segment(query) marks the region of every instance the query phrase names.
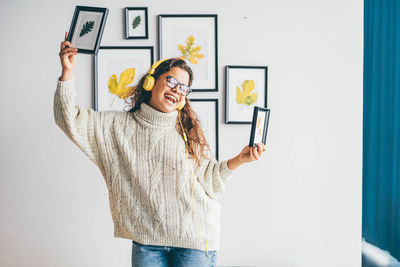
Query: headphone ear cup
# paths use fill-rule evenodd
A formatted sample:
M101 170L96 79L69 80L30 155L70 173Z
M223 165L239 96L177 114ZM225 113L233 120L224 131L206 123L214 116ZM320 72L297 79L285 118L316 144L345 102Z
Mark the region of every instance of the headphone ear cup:
M186 103L184 98L183 100L183 103L176 109L181 110L182 110Z
M143 84L143 89L147 91L151 91L154 86L155 80L153 76L149 75L147 75Z

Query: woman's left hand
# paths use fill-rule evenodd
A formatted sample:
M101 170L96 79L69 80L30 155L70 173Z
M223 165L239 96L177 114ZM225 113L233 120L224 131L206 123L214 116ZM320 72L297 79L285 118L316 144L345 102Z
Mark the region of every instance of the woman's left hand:
M238 155L233 158L228 160L227 164L229 170L234 170L238 168L241 164L248 162L255 161L253 160L258 160L262 154L262 153L266 151L266 147L263 143L259 143L258 142L257 147L249 147L248 145L242 149L242 150Z
M249 147L248 145L242 149L242 150L238 156L241 162L245 163L246 162L250 162L255 160L259 160L259 159L262 154L262 153L266 151L266 148L264 144L262 143L257 143L257 147Z

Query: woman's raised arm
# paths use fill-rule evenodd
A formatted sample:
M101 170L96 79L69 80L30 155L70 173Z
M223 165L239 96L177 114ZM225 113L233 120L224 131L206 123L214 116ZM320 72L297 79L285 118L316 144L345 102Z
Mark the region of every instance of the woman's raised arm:
M57 88L54 95L54 103L53 107L55 122L70 139L98 166L101 167L101 156L99 152L99 142L101 142L99 135L102 131L96 130L105 122L101 117L106 115L91 109L86 110L80 107L75 105L76 92L75 87L74 69L75 63L75 58L77 54L76 49L72 47L70 43L66 40L68 35L66 32L65 37L65 41L61 42L60 53L59 52L62 68L62 74L57 83Z

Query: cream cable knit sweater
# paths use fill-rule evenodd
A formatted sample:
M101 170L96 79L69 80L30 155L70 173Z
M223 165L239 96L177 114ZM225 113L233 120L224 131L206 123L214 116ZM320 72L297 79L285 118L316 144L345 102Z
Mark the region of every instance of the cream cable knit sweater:
M194 201L196 221L201 231L202 243L193 220L191 197L191 187L193 179L189 168L185 162L185 144L175 127L177 120L177 111L167 113L159 112L145 103L141 104L141 109L133 113L120 111L103 111L97 112L92 109L85 110L75 104L76 93L75 86L75 78L67 81L57 81L57 88L54 95L54 112L55 122L70 139L99 167L108 188L109 201L114 227L114 237L125 238L144 244L181 247L205 250L205 240L209 241L207 250L218 250L220 242L220 204L218 200L234 172L227 167L227 160L218 163L212 155L211 160L202 160L200 169L195 170L194 160L188 159L195 172Z

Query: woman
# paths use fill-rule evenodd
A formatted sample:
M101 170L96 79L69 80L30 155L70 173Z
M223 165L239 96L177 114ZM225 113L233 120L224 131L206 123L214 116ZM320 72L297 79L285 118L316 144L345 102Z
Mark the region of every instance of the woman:
M192 71L184 61L176 58L160 61L154 64L147 75L143 76L139 81L132 96L132 106L129 112L121 111L103 111L97 112L92 109L85 110L75 104L74 69L77 50L67 41L62 41L59 55L62 67L62 74L58 81L54 97L54 115L56 123L77 146L98 166L107 184L111 209L114 225L114 236L132 240L132 266L215 266L220 232L220 205L218 200L235 169L244 163L259 159L266 147L262 144L258 144L258 148L251 148L247 146L234 158L220 162L216 161L212 156L195 113L192 109L187 98L193 79Z

